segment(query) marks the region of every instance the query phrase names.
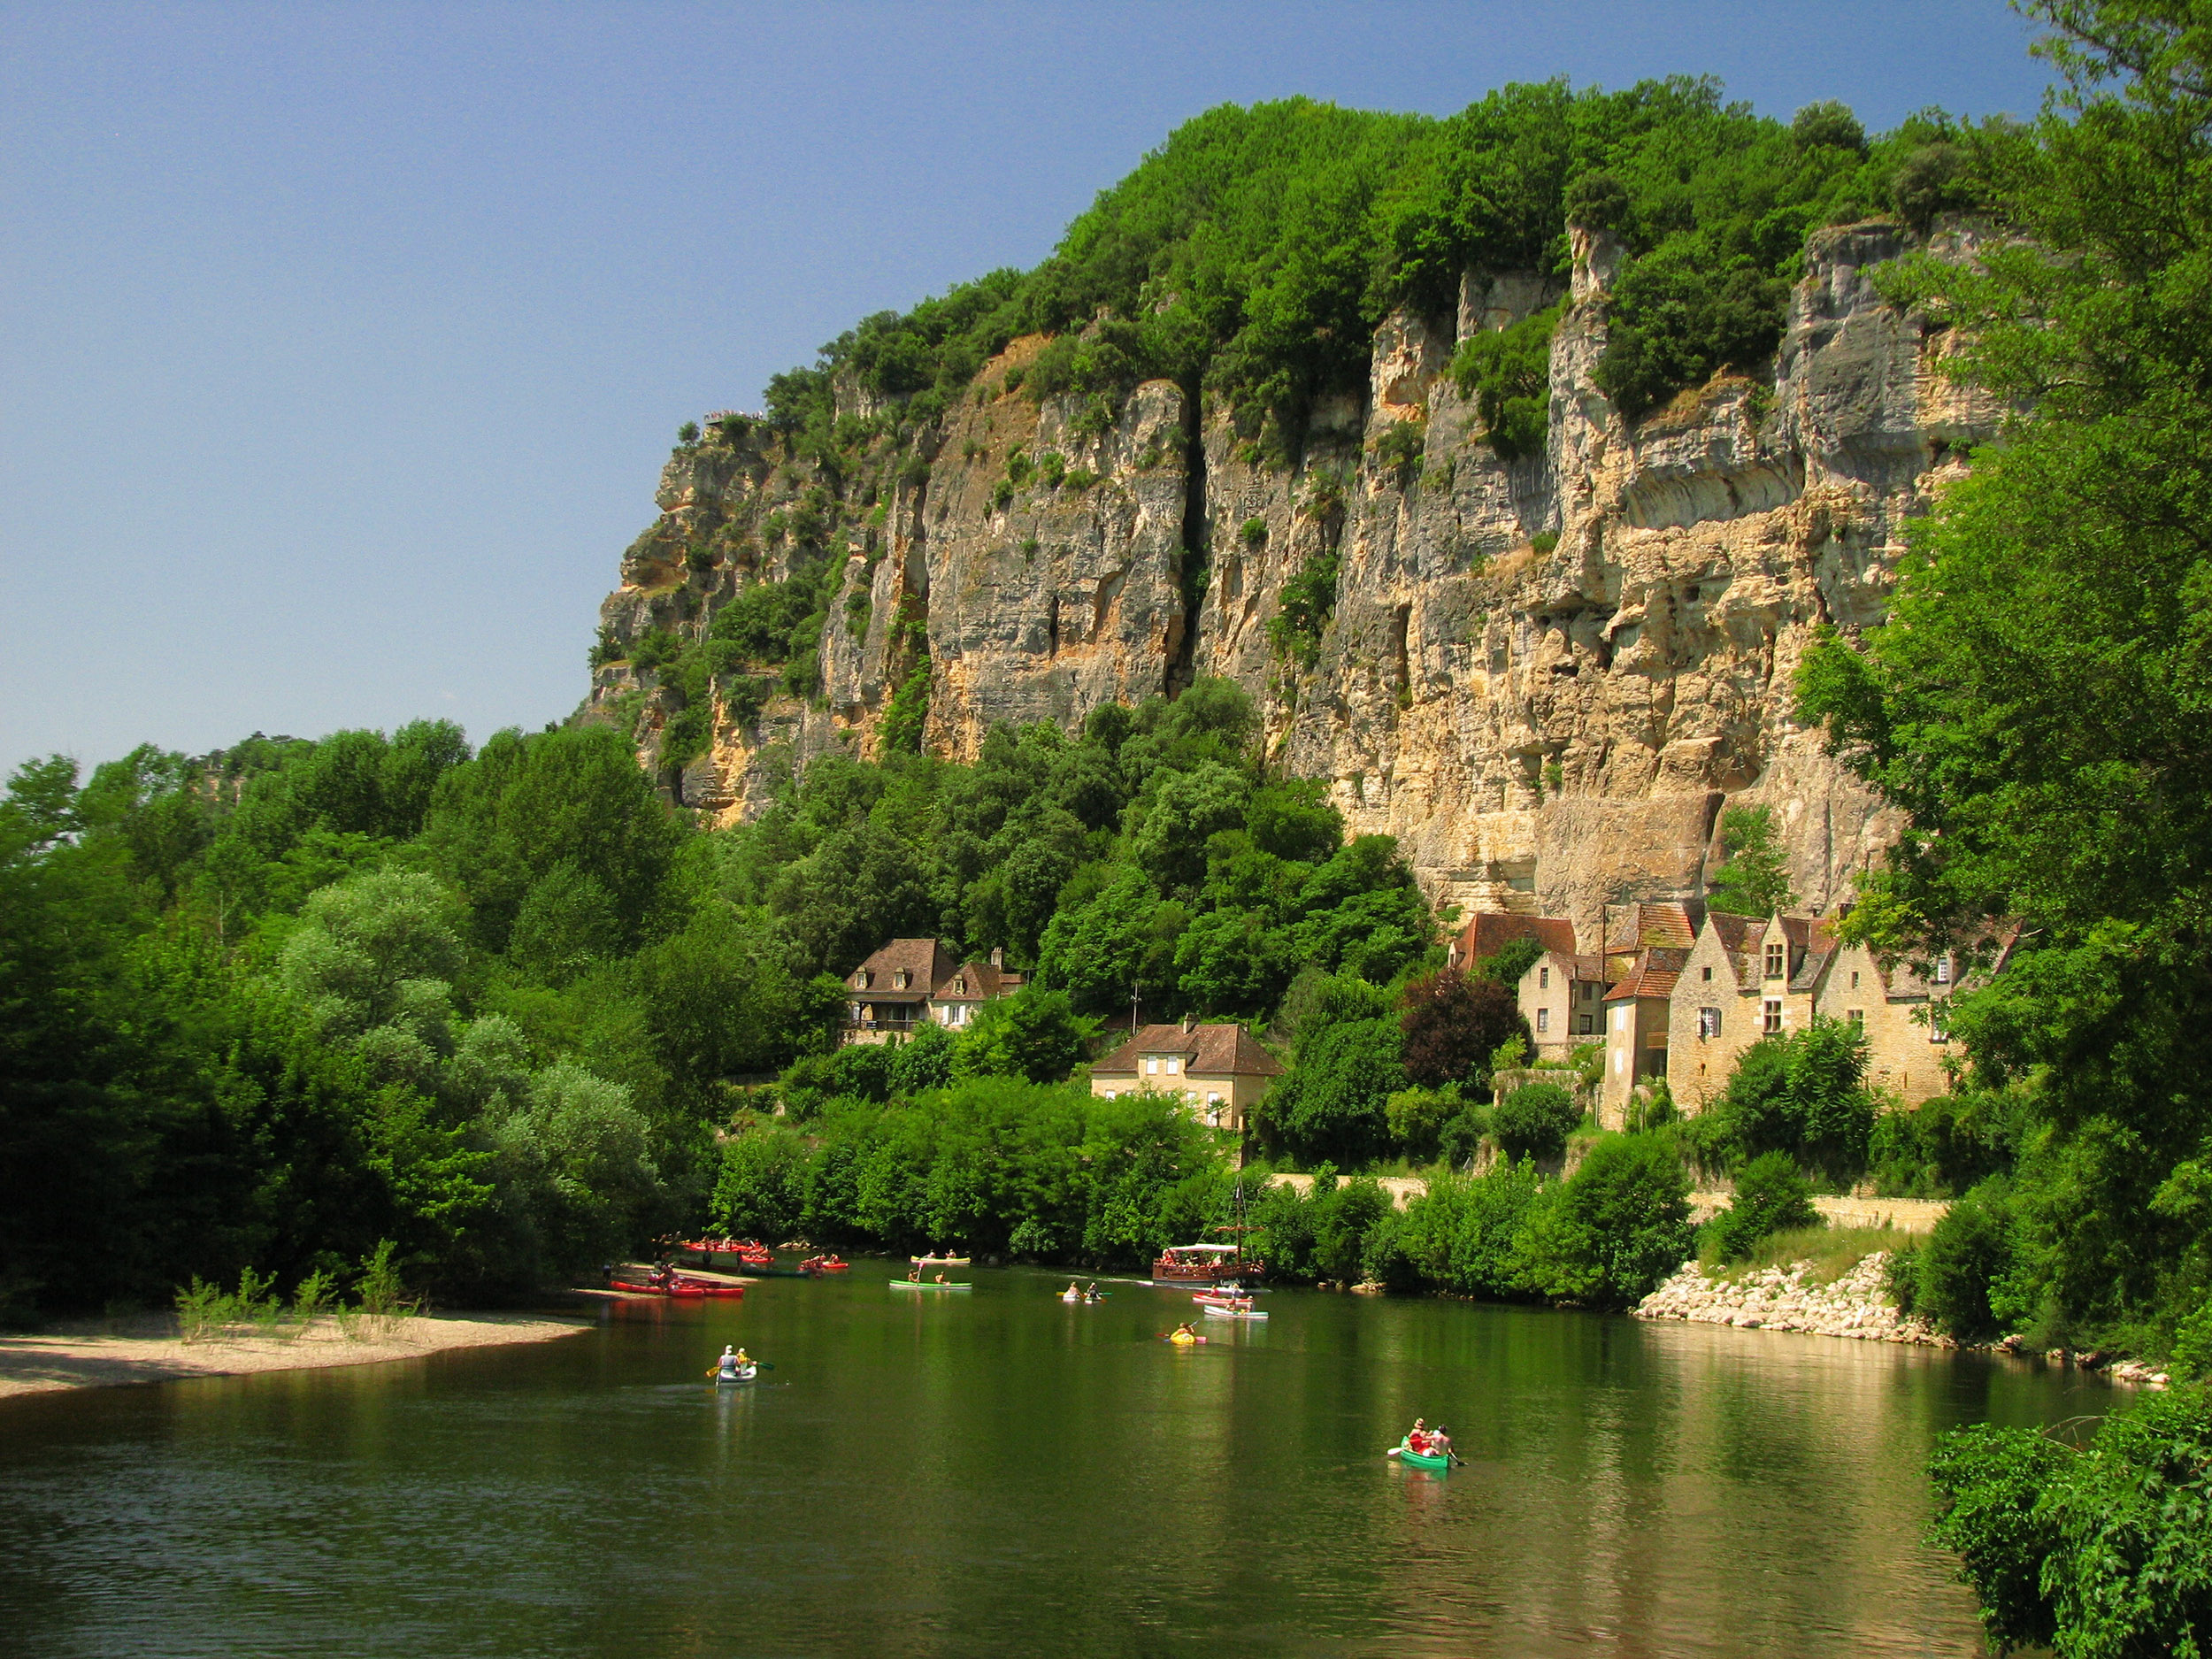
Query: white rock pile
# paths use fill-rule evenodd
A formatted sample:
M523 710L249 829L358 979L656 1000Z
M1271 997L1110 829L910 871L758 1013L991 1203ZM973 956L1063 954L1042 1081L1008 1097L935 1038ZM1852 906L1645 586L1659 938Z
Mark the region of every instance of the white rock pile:
M1707 1323L1893 1342L1956 1348L1956 1342L1921 1319L1901 1315L1886 1290L1884 1271L1890 1253L1876 1252L1863 1258L1840 1278L1829 1284L1808 1283L1810 1262L1759 1271L1736 1281L1706 1275L1692 1260L1634 1309L1636 1317Z

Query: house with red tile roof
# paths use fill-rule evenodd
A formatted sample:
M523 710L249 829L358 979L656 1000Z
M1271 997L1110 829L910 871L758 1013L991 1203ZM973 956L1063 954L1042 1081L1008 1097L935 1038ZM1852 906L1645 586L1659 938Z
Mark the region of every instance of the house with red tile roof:
M1545 949L1572 956L1577 949L1576 933L1571 919L1479 910L1469 918L1448 948L1448 966L1468 970L1495 955L1508 944L1521 939L1531 939Z
M898 939L878 949L846 977L849 1013L843 1040L848 1042L894 1041L932 1022L958 1032L972 1024L981 1005L1020 988L1025 976L1003 969L1002 951L993 950L988 963L958 961L934 939Z
M1248 1113L1285 1070L1241 1025L1231 1023L1184 1022L1147 1025L1091 1069L1091 1093L1110 1100L1128 1093L1152 1092L1180 1095L1202 1124L1242 1133L1248 1125Z
M1603 998L1605 1056L1599 1093L1598 1118L1601 1127L1624 1128L1628 1107L1637 1085L1667 1074L1672 993L1692 953L1689 949L1648 944L1621 958L1609 952L1608 964L1622 962L1617 977Z

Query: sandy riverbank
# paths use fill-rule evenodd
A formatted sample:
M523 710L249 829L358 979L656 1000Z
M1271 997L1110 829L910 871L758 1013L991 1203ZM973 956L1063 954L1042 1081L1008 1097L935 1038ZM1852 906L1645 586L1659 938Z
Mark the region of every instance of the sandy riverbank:
M550 1340L588 1328L591 1316L482 1313L466 1316L436 1314L403 1318L367 1340L349 1338L330 1319L322 1319L289 1339L250 1337L186 1342L174 1335L174 1322L165 1315L67 1325L45 1333L0 1337L0 1398L72 1388L391 1362L449 1350Z

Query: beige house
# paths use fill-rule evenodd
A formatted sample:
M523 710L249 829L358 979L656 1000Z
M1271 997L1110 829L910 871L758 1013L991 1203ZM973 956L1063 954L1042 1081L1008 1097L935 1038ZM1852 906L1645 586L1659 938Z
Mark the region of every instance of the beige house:
M1249 1111L1285 1069L1240 1025L1233 1023L1184 1023L1143 1025L1132 1038L1091 1068L1092 1094L1110 1100L1126 1093L1146 1092L1180 1094L1202 1123L1241 1133L1248 1127Z
M1698 1112L1724 1089L1740 1054L1763 1036L1803 1030L1815 1016L1817 992L1837 951L1832 923L1821 918L1776 915L1765 919L1714 913L1708 915L1670 995L1671 1038L1665 1071L1675 1103L1685 1111Z
M1531 1058L1565 1061L1576 1047L1601 1040L1606 983L1602 956L1547 950L1524 974L1516 987L1517 1002L1532 1036L1534 1051Z
M993 950L989 963L958 962L933 939L900 939L881 947L848 976L849 1012L843 1040L847 1042L883 1042L910 1034L923 1023L934 1023L958 1032L971 1024L981 1005L1020 988L1025 977L1003 969L1001 951Z
M1955 986L1957 961L1948 953L1933 960L1924 976L1903 961L1886 969L1866 946L1855 943L1839 949L1828 966L1815 999L1816 1011L1823 1017L1849 1021L1863 1029L1869 1044L1868 1083L1913 1105L1950 1091L1947 1062L1962 1058L1950 1035L1943 1008Z
M1599 1092L1598 1116L1601 1127L1624 1127L1628 1105L1637 1084L1667 1074L1670 1050L1671 999L1690 951L1685 949L1653 946L1641 949L1630 959L1626 971L1603 996L1605 1064Z

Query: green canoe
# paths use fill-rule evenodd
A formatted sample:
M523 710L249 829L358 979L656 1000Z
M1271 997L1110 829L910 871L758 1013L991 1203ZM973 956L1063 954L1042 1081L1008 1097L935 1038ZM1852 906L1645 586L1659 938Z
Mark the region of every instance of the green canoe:
M888 1281L890 1287L918 1291L968 1291L972 1289L972 1284L965 1282L955 1283L930 1281L916 1281L900 1279L895 1279Z
M1412 1450L1409 1445L1402 1444L1398 1452L1399 1460L1408 1465L1426 1470L1443 1471L1452 1467L1448 1455L1434 1455Z

